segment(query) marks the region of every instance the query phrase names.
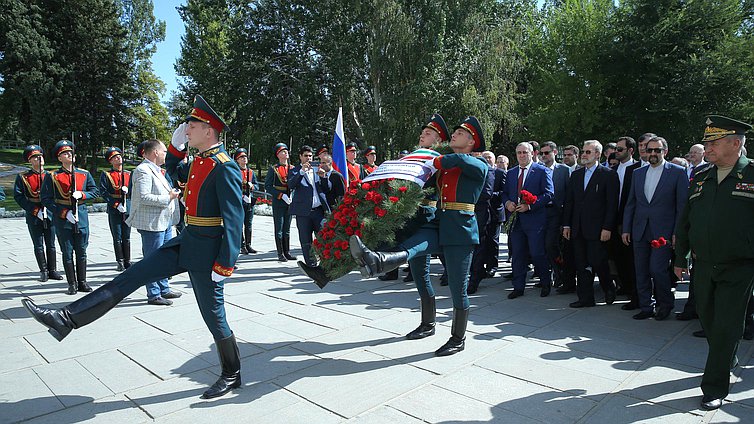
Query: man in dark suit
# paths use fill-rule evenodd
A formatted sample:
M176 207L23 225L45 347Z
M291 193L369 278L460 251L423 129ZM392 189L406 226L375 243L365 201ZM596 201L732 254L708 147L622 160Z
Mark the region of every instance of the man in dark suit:
M494 180L492 194L490 200L490 221L487 226L485 239L484 264L486 268L486 277L494 277L498 267L499 243L499 238L502 224L505 218L505 212L502 199L506 180L506 171L493 165L490 172L494 173ZM493 154L489 151L485 153Z
M513 262L513 291L508 295L508 299L514 299L523 295L528 267L529 257L534 264L535 271L540 277L542 288L540 296L548 296L551 285L551 278L545 248L546 214L545 206L551 202L553 195L553 184L551 171L546 167L533 161L534 148L527 141L517 144L516 151L518 165L509 170L507 174L503 200L506 210L511 213L517 212L516 220L512 225L509 237ZM536 202L530 205L520 202L520 194L523 189L538 197Z
M687 177L683 168L665 161L665 157L668 148L666 140L661 137L654 137L648 141L645 149L648 156L649 166L643 167L635 172L623 220L622 240L626 246L632 241L635 259L636 281L641 311L633 316L634 319L644 319L654 316L656 320L665 320L674 306L674 298L671 288L671 272L669 267L673 257L672 241L674 237L674 230L687 201ZM657 309L654 312L652 299L653 285ZM660 236L666 240L666 244L658 243L652 245L652 241L660 240Z
M581 168L573 172L568 189L564 211L564 221L563 234L564 238L573 240L573 244L577 273L577 287L578 301L571 303L570 307L577 308L595 306L594 291L594 274L598 276L607 304L612 304L615 299L615 289L608 265L607 244L616 225L619 183L617 174L608 168L597 163L603 146L596 140L588 140L584 144L581 154Z
M327 186L312 166L313 150L310 146L305 145L300 148L299 153L301 163L289 171L288 186L293 192L293 197L288 211L290 215L295 215L299 236L299 240L303 253L305 264L315 267L316 261L310 254L313 236L313 232L317 232L321 229L325 213L329 211L326 196Z
M624 212L632 184L633 171L641 167L641 162L633 159L633 155L636 149L636 142L632 137L622 136L616 143L616 157L619 161L618 165L612 169L618 174L619 182L619 196L617 221L618 229L611 239L610 248L610 254L615 264L620 284L617 294L624 294L629 296L629 303L622 305L622 310L632 310L638 308L638 295L636 289L636 281L634 265L634 255L633 248L624 244L621 238Z
M319 154L320 160L320 165L318 173L319 176L327 186L328 190L325 192L327 203L330 208L334 208L342 199L345 194L345 183L343 175L333 168L332 156L329 153L325 152Z
M552 202L546 206L547 225L545 239L545 248L556 286L563 286L563 273L561 245L561 237L562 215L567 190L570 177L569 167L555 162L555 158L558 152L556 144L551 140L543 143L540 149L540 157L541 163L550 169L552 173L554 192ZM542 292L549 294L550 288L543 286ZM574 281L569 281L566 285L575 285ZM573 280L573 275L565 277Z

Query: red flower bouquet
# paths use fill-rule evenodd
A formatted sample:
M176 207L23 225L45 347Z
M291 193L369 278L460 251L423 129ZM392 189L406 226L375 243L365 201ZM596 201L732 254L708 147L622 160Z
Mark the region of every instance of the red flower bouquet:
M528 205L532 205L537 201L538 197L530 192L526 190L521 190L519 197L518 205L524 204ZM510 234L510 232L515 224L516 219L519 211L514 211L509 218L505 224L505 230L506 234Z
M667 244L667 240L663 237L659 237L658 239L652 240L650 242L650 246L653 248L659 248L666 245Z

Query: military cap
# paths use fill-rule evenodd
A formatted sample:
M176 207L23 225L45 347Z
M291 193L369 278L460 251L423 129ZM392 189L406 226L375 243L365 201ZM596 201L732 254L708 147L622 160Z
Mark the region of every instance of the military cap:
M358 147L356 143L354 142L349 142L346 146L345 152L351 151L357 151L358 149Z
M327 145L323 144L317 149L316 154L317 155L319 155L324 152L328 152L329 154L329 148Z
M29 162L32 157L39 156L43 156L43 151L41 146L37 145L28 145L30 146L26 146L23 152L23 157L26 162Z
M473 116L469 116L460 124L453 129L455 130L461 128L469 132L474 140L474 145L472 151L478 152L482 152L486 149L485 144L482 128L477 118Z
M275 157L281 150L289 150L288 147L285 143L279 143L275 145L273 149Z
M53 153L56 158L61 154L68 151L75 152L75 147L74 143L68 140L59 140L53 148Z
M248 153L247 149L243 148L238 148L234 153L234 160L236 160L241 157L244 156L248 157Z
M710 115L705 119L706 126L702 142L714 141L731 135L742 135L753 128L751 125L734 119L718 115Z
M219 132L227 129L227 126L224 122L204 99L200 95L196 95L194 101L193 108L190 114L186 117L185 121L196 121L203 122L211 126Z
M375 146L368 146L365 150L364 152L364 156L368 156L368 155L373 153L375 154L377 153L376 148Z
M121 157L123 153L122 150L116 147L110 147L105 151L104 156L104 158L109 162L114 156L121 155Z
M429 128L435 130L439 134L442 141L447 141L449 138L449 133L447 125L443 118L440 114L434 113L427 124L422 128Z

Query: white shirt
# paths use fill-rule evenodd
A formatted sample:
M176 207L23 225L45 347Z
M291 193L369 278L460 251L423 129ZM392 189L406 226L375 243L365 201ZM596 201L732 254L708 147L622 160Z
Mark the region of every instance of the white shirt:
M533 162L532 162L525 166L519 165L519 176L521 175L520 173L523 172L523 178L521 186L523 190L523 185L525 184L526 178L527 177L530 170Z
M313 168L308 169L310 170L304 172L304 174L312 188L312 209L314 209L321 206L321 201L320 201L316 185L314 182L314 173Z
M652 200L652 198L664 169L665 160L663 159L659 165L655 167L650 165L647 171L646 178L644 186L644 192L647 199L650 203Z
M691 178L693 173L696 168L700 168L707 164L706 163L703 159L698 165L692 165L690 164L686 171L687 171L687 176L690 180Z
M631 158L628 161L619 163L617 170L618 175L620 184L619 189L619 200L621 196L624 183L625 173L627 167L633 165L635 162L635 160Z
M598 162L593 165L585 169L584 184L584 191L586 191L586 188L592 176L598 165Z

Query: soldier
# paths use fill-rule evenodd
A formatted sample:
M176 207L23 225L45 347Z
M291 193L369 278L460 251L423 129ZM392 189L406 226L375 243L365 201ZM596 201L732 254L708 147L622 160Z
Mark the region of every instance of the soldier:
M449 145L455 153L437 157L427 162L437 173L438 202L434 228L425 225L401 244L396 252L373 252L363 245L359 237L354 235L350 240L350 252L359 265L363 276L370 276L391 270L410 260L434 253L442 253L449 259L446 263L449 285L453 303L453 316L450 339L435 352L435 356L448 356L464 350L469 308L467 286L474 245L480 243L474 208L485 182L488 166L468 153L486 150L481 126L476 118L472 116L465 119L454 131ZM423 309L421 325L406 337L410 339L425 337L434 334L435 321L434 312L426 314ZM434 291L427 278L417 279L417 286L422 299L434 297ZM413 334L423 336L413 338Z
M687 271L686 257L690 251L694 262L694 282L692 286L695 295L697 312L708 343L709 349L701 386L703 394L701 407L707 410L718 409L729 392L729 371L738 364L736 353L744 325L747 303L752 293L754 269L754 251L750 242L754 237L754 227L750 218L754 213L754 162L741 155L746 132L752 129L751 125L726 117L714 115L707 117L703 139L707 160L713 165L695 175L690 187L688 201L675 230L675 274L680 278L683 271Z
M104 157L112 166L111 170L103 171L101 175L99 188L102 196L106 201L109 226L113 240L113 246L117 264L116 271L122 271L130 266L130 237L131 227L126 224L127 212L126 197L130 181L130 172L123 169L123 151L116 147L111 147L106 150Z
M53 147L53 152L63 166L59 170L51 172L51 177L44 180L41 194L42 202L54 215L53 222L62 253L64 270L69 287L66 294L73 295L78 291L89 292L93 289L86 283L86 253L89 235L87 206L84 200L97 198L98 194L96 184L88 171L75 168L74 163L75 146L71 141L61 140ZM76 258L74 267L74 250Z
M319 162L323 162L325 157L324 155L328 155L329 157L329 148L327 145L323 144L316 151L316 155L318 159Z
M35 255L40 271L39 281L44 282L50 278L56 280L62 280L63 278L56 269L55 229L52 223L52 214L42 205L41 196L41 191L44 180L50 175L44 168L44 158L42 148L38 145L30 145L25 148L23 154L24 160L30 163L32 169L16 176L14 188L14 198L18 205L25 210L26 222L32 241Z
M226 128L225 123L198 94L192 112L174 133L167 155L166 166L169 173L182 175L188 181L186 189L186 230L94 292L60 309L40 308L29 299L24 299L23 304L36 320L45 325L57 340L62 341L72 330L90 323L104 315L127 296L146 283L188 271L201 314L216 343L222 370L219 378L201 397L206 399L221 396L241 385L239 352L235 338L226 321L223 292L225 279L230 276L239 253L243 216L240 173L237 165L228 155L219 140L219 133ZM188 164L181 161L186 155L186 143L200 151Z
M289 164L289 151L287 145L283 143L278 143L274 148L274 153L278 160L277 164L270 167L265 178L265 188L266 192L272 195L272 206L275 235L275 240L278 258L278 261L284 262L295 259L290 253L290 233L291 217L288 212L289 206L291 202L291 191L288 186L288 174L293 167Z
M365 151L364 154L367 160L367 164L363 164L363 172L365 177L369 175L376 170L377 166L375 162L376 162L376 158L377 154L375 146L368 146Z
M258 252L251 247L252 231L252 222L254 214L254 206L256 202L256 198L253 192L259 189L258 181L254 172L248 165L248 149L240 148L234 152L234 159L240 167L242 182L242 196L244 211L244 226L241 250L241 254L254 254Z
M356 154L358 150L358 146L355 142L351 142L346 145L346 154L347 164L346 164L348 175L348 184L358 183L365 177L363 168L360 164L356 163Z

